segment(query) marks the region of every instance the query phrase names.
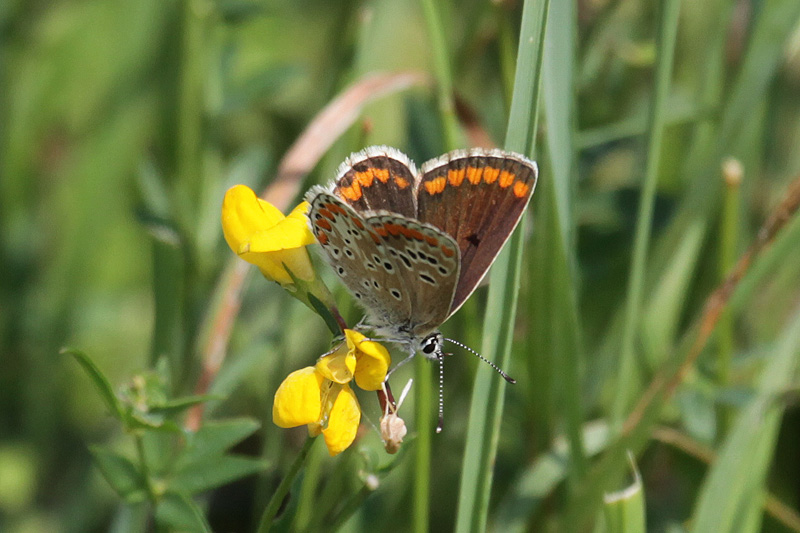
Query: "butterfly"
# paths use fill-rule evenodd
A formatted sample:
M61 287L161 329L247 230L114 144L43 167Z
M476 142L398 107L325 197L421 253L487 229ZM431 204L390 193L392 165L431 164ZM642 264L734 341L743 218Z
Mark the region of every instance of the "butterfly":
M476 149L454 151L424 163L419 171L406 155L391 147L375 146L351 155L339 168L332 187L315 186L305 195L310 207L308 214L310 226L329 263L366 313L362 325L373 330L377 336L405 347L410 357L419 352L432 359L441 359L443 338L437 329L464 304L483 278L517 225L533 194L538 174L537 164L519 154L493 149Z

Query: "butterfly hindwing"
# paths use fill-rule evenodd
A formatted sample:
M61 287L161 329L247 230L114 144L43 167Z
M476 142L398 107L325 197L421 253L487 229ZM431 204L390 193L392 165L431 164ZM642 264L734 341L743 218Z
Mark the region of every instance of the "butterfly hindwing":
M417 172L412 162L403 154L395 149L383 146L368 148L351 156L339 167L333 192L358 212L369 212L386 211L412 218L416 216L416 201L414 187Z
M458 246L454 239L433 226L398 215L386 213L381 215L368 217L367 224L381 238L389 256L398 269L398 273L402 285L408 288L404 296L410 299L411 312L408 322L409 333L419 336L424 336L439 327L449 315L450 305L454 295L459 274L459 253ZM396 300L401 295L390 291L390 296Z
M407 320L411 315L411 298L408 287L403 282L396 260L390 256L382 238L370 228L368 223L361 215L335 196L319 188L314 188L309 194L310 209L308 215L313 232L331 266L356 300L370 313L369 319L374 322L391 324Z

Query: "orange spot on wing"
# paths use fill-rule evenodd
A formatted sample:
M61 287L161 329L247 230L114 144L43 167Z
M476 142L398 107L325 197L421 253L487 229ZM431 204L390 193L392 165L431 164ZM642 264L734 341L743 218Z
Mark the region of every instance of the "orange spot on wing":
M444 245L443 246L442 244L441 249L445 256L449 257L453 257L455 253L455 251L451 248Z
M519 198L524 198L527 194L530 189L529 185L521 181L517 181L513 187L513 194Z
M369 234L375 244L380 244L380 239L378 235L374 232L370 231Z
M335 216L330 210L323 208L319 210L319 213L324 217L331 220L335 220Z
M351 220L355 226L362 230L364 229L364 225L363 223L359 218L355 217L350 217Z
M405 179L401 177L397 176L399 177L395 177L394 181L395 183L398 188L403 189L409 186L409 182Z
M388 236L388 232L386 227L384 226L379 226L375 228L375 230L379 236L386 238Z
M491 167L485 167L483 174L483 181L488 184L494 183L500 175L499 169ZM506 173L506 171L503 172ZM513 180L513 175L512 178Z
M354 181L349 187L344 187L340 188L341 195L347 200L354 202L359 200L362 195L361 186L358 181Z
M511 185L514 181L515 175L506 171L504 171L501 175L499 180L499 184L501 188L505 188Z
M446 180L442 175L426 182L425 183L425 187L428 193L432 195L440 193L444 190L446 184Z
M383 183L387 183L390 177L389 171L386 169L370 169L375 177L376 178Z
M339 205L331 203L325 204L325 208L334 213L342 215L346 213L345 209Z
M465 169L452 169L448 171L447 179L450 185L456 187L460 186L463 181L465 177Z
M321 232L316 236L318 241L321 245L327 245L329 239L327 234Z
M475 167L467 167L466 172L466 176L469 182L474 185L478 185L481 181L482 178L483 168Z
M429 236L425 236L426 241L429 245L434 247L438 246L438 241L435 237Z
M410 233L409 237L419 241L423 241L425 238L423 234L420 231L411 229L409 232Z
M367 169L366 171L360 172L356 172L354 177L353 184L358 183L362 187L368 188L372 185L374 177L372 169Z
M332 227L329 221L325 219L320 219L316 220L315 225L326 230L331 231Z
M393 236L396 236L401 233L402 229L402 227L396 224L391 224L387 223L384 227L386 228L389 233Z

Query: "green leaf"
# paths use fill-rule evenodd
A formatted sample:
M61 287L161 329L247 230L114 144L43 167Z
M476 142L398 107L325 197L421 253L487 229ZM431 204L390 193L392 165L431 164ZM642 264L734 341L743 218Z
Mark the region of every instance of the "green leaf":
M152 414L132 410L129 415L126 421L128 430L141 429L159 431L177 434L182 434L184 431L178 424L171 420L167 420L165 416L160 414Z
M170 484L171 489L186 493L193 494L217 487L249 475L263 471L268 465L263 461L250 458L235 456L224 456L222 457L209 457L202 461L195 462L179 472L174 476Z
M60 354L67 354L73 356L90 378L95 386L111 414L121 421L125 418L124 410L109 381L99 368L95 364L85 353L76 349L68 348L62 348Z
M90 450L99 469L104 477L115 491L125 500L130 503L140 502L147 498L146 484L144 478L136 465L129 459L105 448L93 446Z
M310 306L313 308L324 321L329 330L335 335L340 334L341 328L331 313L327 306L323 303L310 292L308 292L307 295ZM286 270L292 275L288 269ZM293 279L295 279L293 275Z
M149 407L149 413L156 414L162 414L166 416L171 416L179 413L195 405L210 401L223 399L223 396L207 394L205 395L194 395L168 400L161 404Z
M528 324L531 332L526 346L535 356L526 357L529 373L535 381L528 389L538 389L530 398L535 402L540 398L545 406L541 420L563 417L567 437L571 443L570 482L576 484L587 467L581 438L584 413L581 376L584 352L580 310L580 294L576 265L574 198L574 150L573 122L576 92L573 74L576 55L574 37L577 30L577 7L571 2L551 2L548 14L542 69L542 104L547 123L547 133L540 164L542 180L538 201L533 215L535 231L532 247L537 250L529 264L530 284ZM534 431L543 437L538 449L547 445L553 428L540 423Z
M647 296L641 323L640 339L648 362L651 368L657 368L666 357L678 330L679 322L685 307L688 290L702 246L706 231L705 225L700 221L695 221L688 229L676 248L673 255L657 283Z
M203 513L194 501L184 495L172 492L167 492L160 499L156 509L155 517L159 525L168 527L171 533L184 532L210 532L212 531L203 514Z
M177 463L177 469L182 469L196 463L220 456L233 445L241 441L252 434L260 428L260 424L255 420L247 418L240 418L216 422L206 422L196 433L187 435L187 444Z

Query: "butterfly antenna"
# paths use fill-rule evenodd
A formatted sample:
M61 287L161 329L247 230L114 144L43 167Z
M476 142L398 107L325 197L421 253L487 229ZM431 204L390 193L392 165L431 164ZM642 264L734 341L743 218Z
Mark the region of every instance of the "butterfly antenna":
M488 364L508 382L512 384L516 383L516 380L512 378L507 374L499 367L495 364L484 357L479 353L473 349L453 339L446 338L444 339L464 349L478 357L482 361Z
M441 433L443 429L443 387L444 377L443 370L444 354L439 350L437 354L437 357L439 365L439 415L436 433Z

